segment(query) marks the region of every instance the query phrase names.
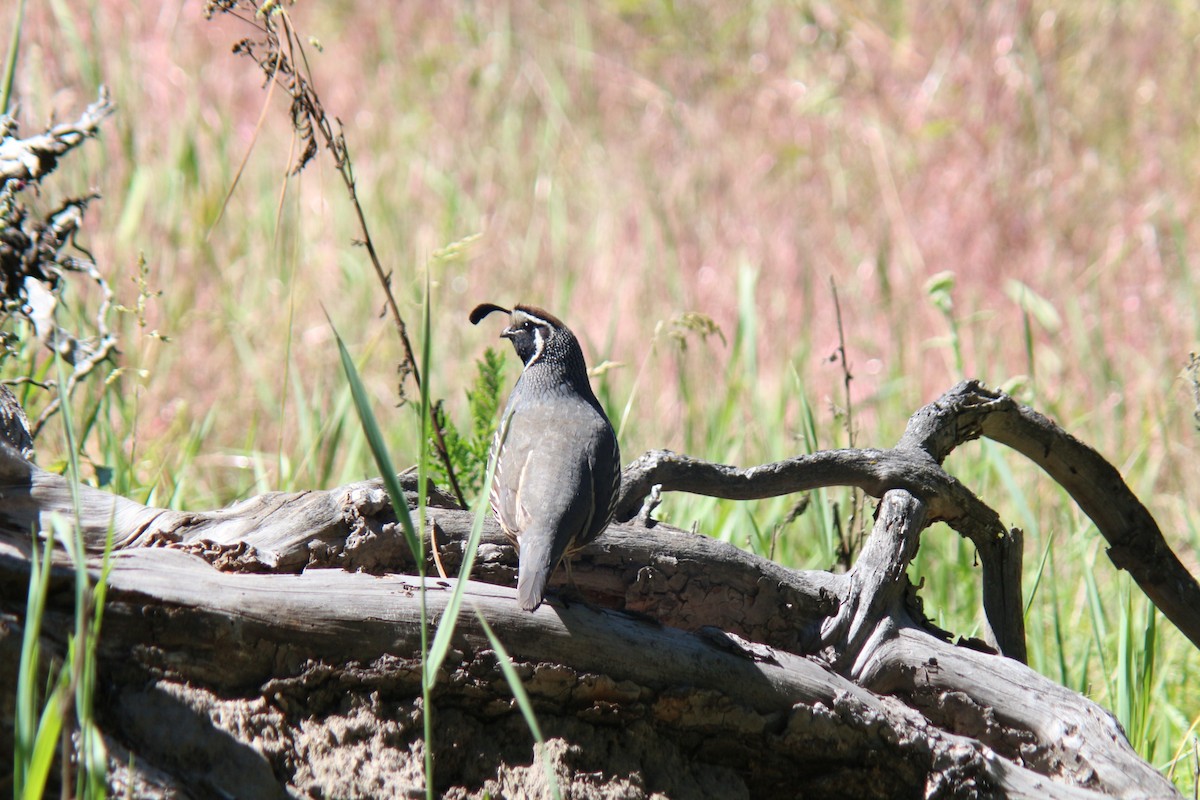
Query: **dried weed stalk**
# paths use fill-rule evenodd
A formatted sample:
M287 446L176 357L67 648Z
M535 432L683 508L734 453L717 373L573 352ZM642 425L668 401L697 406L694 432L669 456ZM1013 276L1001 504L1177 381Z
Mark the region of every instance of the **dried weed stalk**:
M403 360L398 367L400 402L407 402L406 380L411 376L419 395L422 378L405 323L391 288L391 273L384 269L373 241L357 191L352 161L340 120L328 115L316 90L305 46L282 2L274 0L210 0L203 9L207 19L218 13L229 14L255 28L257 37L240 39L233 47L233 52L251 58L265 75L265 86L274 85L284 89L290 97L292 126L303 147L291 172L295 175L313 161L322 148L328 150L345 185L358 222L361 239L356 242L365 248L384 293L386 305L402 344ZM433 413L430 420L435 446L457 500L464 509L468 505L458 483L445 441L444 429L438 414Z

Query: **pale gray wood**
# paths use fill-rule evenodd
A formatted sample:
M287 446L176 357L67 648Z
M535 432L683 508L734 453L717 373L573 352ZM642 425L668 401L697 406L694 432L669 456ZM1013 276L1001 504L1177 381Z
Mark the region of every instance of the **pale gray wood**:
M1159 772L1141 759L1132 758L1122 730L1112 715L1093 702L1079 703L1080 696L1010 659L983 657L974 651L944 642L933 642L910 627L885 640L858 666L861 685L883 694L902 696L936 724L951 726L996 750L1003 757L1015 759L1037 771L1069 775L1078 785L1103 789L1123 796L1150 797L1176 795Z
M816 796L984 796L1009 797L1174 796L1170 782L1136 756L1109 712L1008 658L955 644L922 617L905 572L929 521L944 518L978 543L994 587L987 617L1009 652L1023 653L1023 632L1000 617L1019 611L1020 536L938 465L950 447L986 431L1040 456L1052 475L1088 461L1058 439L1038 450L1042 421L976 385L965 384L917 414L897 450L838 451L742 471L663 453L647 454L630 467L626 507L636 509L647 486L746 498L845 481L883 497L873 531L848 574L789 570L725 544L642 519L613 527L581 552L574 571L579 586L596 607L554 599L535 614L518 611L511 588L517 559L488 517L467 604L482 610L514 658L543 718L572 747L608 752L627 745L629 759L675 753L674 796L706 796L687 775L709 775L727 796L794 789ZM185 512L152 508L82 486L79 491L80 525L95 569L110 530L115 547L101 648L107 734L117 752L134 752L138 771L114 763L115 773L153 796L231 794L239 774L266 792L277 773L291 775L279 788L300 796L312 791L382 796L419 789L419 726L391 730L419 694L419 602L414 567L379 481L366 481L331 490L266 494L221 510ZM65 480L30 465L11 447L0 445L0 577L10 588L27 579L32 536L73 515L73 496ZM474 613L466 613L439 681L435 706L467 723L453 734L485 743L524 732L491 730L514 712ZM446 571L456 573L473 518L435 493L426 530ZM12 644L20 629L21 591L0 594L0 685L12 685ZM55 579L43 637L61 653L73 601L69 569ZM510 755L494 754L492 792L538 780ZM454 579L430 578L425 597L436 624ZM551 748L567 780L593 780L564 750ZM342 726L383 735L358 751ZM1121 505L1131 497L1111 472L1101 486ZM190 739L188 759L169 745L184 731ZM719 750L691 754L697 740L723 743ZM634 791L607 773L613 795ZM1138 536L1158 533L1134 513ZM1129 516L1095 513L1110 528ZM1093 506L1098 498L1078 484L1074 490ZM814 763L829 771L817 776L799 766ZM375 772L362 766L373 753L381 765ZM415 498L415 478L405 477L405 490Z
M1003 652L1022 660L1025 652L1020 578L1020 533L1006 528L994 511L940 466L957 446L982 436L1008 445L1029 458L1066 489L1110 544L1108 552L1115 566L1127 570L1151 600L1194 645L1200 645L1200 585L1174 554L1151 514L1136 497L1115 468L1098 453L1042 415L975 381L966 381L915 413L897 446L891 450L867 449L830 450L745 469L701 461L667 451L649 451L626 467L616 518L630 519L653 488L734 499L758 499L832 486L854 486L877 498L892 489L904 489L926 504L928 522L943 521L977 545L982 563L984 611L994 644Z
M893 749L896 757L925 762L929 787L965 782L990 787L993 796L1029 798L1099 798L1095 788L1121 796L1167 796L1173 791L1163 777L1138 761L1107 714L1014 661L944 644L910 630L882 639L859 671L861 687L815 659L742 640L707 627L691 633L625 614L576 604L547 606L532 615L518 610L512 588L472 582L467 591L469 612L461 618L454 646L461 652L485 651L489 645L473 615L477 608L501 634L510 655L520 663L568 665L556 679L579 683L587 675L602 675L621 686L622 695L643 704L682 702L705 727L728 725L788 729L797 760L825 752L821 742L832 736L845 747ZM419 654L417 581L411 576L374 576L327 568L294 575L223 573L198 556L178 550L134 548L114 555L101 656L116 660L150 644L138 660L180 685L214 686L226 693L254 691L306 663L370 663L390 654L411 661ZM986 741L936 729L937 715L919 713L892 698L901 679L923 676L902 689L960 695L986 709L1003 709L1004 723L994 720ZM137 707L120 710L125 726L156 731L162 703L144 694ZM433 621L441 617L454 580L429 579L426 604ZM1027 730L1045 734L1039 745L1047 774L1025 767L1031 744ZM170 626L147 637L146 609L170 608ZM0 540L0 565L19 552L6 532ZM457 665L453 659L444 680L453 680ZM941 667L930 673L930 652ZM163 737L178 737L180 731L160 730ZM1126 771L1136 763L1134 783ZM708 693L720 694L716 707Z

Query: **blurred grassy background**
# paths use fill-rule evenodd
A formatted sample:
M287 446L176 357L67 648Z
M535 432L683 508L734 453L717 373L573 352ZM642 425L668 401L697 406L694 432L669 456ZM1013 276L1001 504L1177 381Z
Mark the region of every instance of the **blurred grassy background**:
M1189 3L867 2L681 4L615 0L595 3L302 3L288 12L323 48L309 53L327 111L342 120L372 231L411 322L416 322L426 267L434 278L434 393L461 422L474 361L499 331L465 322L478 301L541 303L569 321L593 364L616 362L596 383L620 430L625 459L661 446L743 466L849 442L831 283L838 292L852 376L853 444L890 447L911 413L965 376L1008 388L1111 459L1145 501L1194 573L1200 544L1194 398L1181 372L1200 335L1193 261L1199 245L1200 17ZM256 68L229 48L252 30L226 17L205 23L199 3L48 0L28 7L17 84L24 133L77 114L104 82L120 106L101 143L88 144L51 183L63 195L99 188L83 238L128 306L136 303L139 254L153 290L143 327L124 314L124 373L103 401L87 455L117 489L156 503L205 508L268 489L326 487L371 474L321 303L352 347L394 437L396 463L415 462L417 441L412 410L395 410L398 348L338 177L325 161L289 177L296 152L281 91L256 129L267 96ZM948 465L1026 535L1031 663L1115 711L1140 751L1189 791L1195 783L1200 657L1107 562L1100 538L1060 490L1000 446L967 445ZM853 534L869 516L847 493L829 491L790 521L796 498L745 504L670 497L662 515L797 566L832 566L839 527ZM978 579L972 548L939 525L927 533L914 572L934 619L964 636L978 631ZM711 317L723 333L703 338L685 323L689 311ZM434 257L446 245L471 237L460 259ZM217 221L238 166L253 145L244 174ZM43 462L61 450L51 430L40 443ZM0 30L9 30L15 8L0 7Z

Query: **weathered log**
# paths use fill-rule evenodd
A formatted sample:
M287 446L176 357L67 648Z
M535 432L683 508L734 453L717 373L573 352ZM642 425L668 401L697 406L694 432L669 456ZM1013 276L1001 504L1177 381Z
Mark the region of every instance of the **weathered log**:
M1027 449L1040 425L1014 424L1006 399L966 384L921 413L894 451L839 451L747 471L651 453L630 466L623 510L636 509L650 485L743 498L847 482L883 496L873 531L848 574L791 570L705 537L642 521L615 525L580 554L573 572L590 605L554 598L534 615L520 612L514 600L515 555L488 519L463 613L434 693L436 788L450 798L540 793L546 777L475 613L497 630L535 704L548 743L542 751L568 795L706 797L798 795L817 797L1150 797L1176 794L1169 781L1137 757L1109 712L1007 657L954 643L921 616L905 571L928 521L940 517L988 547L981 531L1006 533L994 513L939 467L948 448L988 430ZM134 785L139 796L398 796L423 787L419 580L378 480L325 491L267 494L212 513L158 510L81 486L80 526L94 560L111 528L115 547L101 646L99 714L112 756L113 786ZM11 686L34 531L50 531L50 515L73 516L70 486L0 445L0 685ZM451 575L459 568L473 517L435 493L424 533ZM55 578L43 639L50 652L63 652L74 598L69 571ZM454 579L429 578L424 598L435 625L443 613ZM993 554L995 580L1009 583L1020 540L1010 536ZM1081 463L1071 445L1055 439L1049 471ZM1021 630L995 618L1001 644L1023 653ZM1115 503L1127 505L1131 494L1110 482L1103 485ZM1014 597L1011 583L995 589L1001 599ZM1137 518L1139 536L1158 532ZM953 426L954 413L980 424Z
M661 747L685 751L694 740L705 740L705 760L741 777L750 796L769 796L801 786L814 796L912 796L936 786L951 796L1092 797L1089 787L1136 797L1139 790L1170 791L1163 778L1134 756L1109 715L1013 661L949 645L926 635L888 657L879 646L858 671L870 673L866 689L837 674L822 661L751 641L706 625L690 633L644 617L576 604L526 614L517 609L512 590L472 581L467 597L497 631L522 670L550 737L588 722L603 732L635 724L651 728L639 734ZM419 714L419 601L414 578L314 569L295 575L222 573L193 552L164 548L123 550L114 557L101 653L111 705L103 717L114 722L110 734L153 767L183 776L240 797L250 777L277 774L300 753L264 747L261 726L280 725L285 744L308 725L328 736L346 720L344 697L367 705L373 691L406 699L409 712ZM462 655L446 667L435 702L485 724L498 716L514 717L512 703L476 621L464 615L454 645ZM762 571L758 581L731 580L726 599L741 607L739 626L752 630L754 588L774 570L749 555L741 570ZM624 531L677 560L698 554L672 540L700 539L682 531ZM321 772L295 788L310 794L317 785L352 787L390 778L370 773L341 785L337 773ZM920 714L871 686L887 684L887 693L898 694L905 675L922 676L903 688L931 706ZM442 535L461 543L468 520L463 513L436 514ZM1012 698L980 697L980 690L995 687L998 664L1014 671ZM0 566L15 583L22 556L6 534L0 545ZM426 595L435 621L443 610L452 582L432 578ZM69 631L70 597L64 595L46 622L49 631ZM980 712L973 737L952 732L969 708ZM227 775L209 774L209 766L231 759L238 766ZM178 749L179 726L204 754ZM387 713L372 707L366 728L382 725ZM821 767L811 787L799 776L815 763ZM722 737L736 737L724 754L711 752ZM818 606L822 589L797 582ZM1035 751L1044 772L1021 765ZM663 571L663 590L676 581L680 573ZM697 550L720 569L704 539ZM647 586L631 590L647 608ZM686 588L672 602L688 604ZM652 759L636 766L652 774ZM1076 730L1076 743L1061 735ZM678 786L660 788L675 797ZM211 724L211 742L201 734ZM314 706L314 690L325 696Z

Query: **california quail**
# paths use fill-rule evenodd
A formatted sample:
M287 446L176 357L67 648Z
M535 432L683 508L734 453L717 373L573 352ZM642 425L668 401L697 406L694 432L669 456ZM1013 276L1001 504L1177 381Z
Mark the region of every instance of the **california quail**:
M590 386L583 354L575 336L557 317L533 306L517 305L510 311L494 304L480 304L469 316L474 325L495 310L510 314L510 321L500 336L511 340L525 367L509 397L492 449L496 464L490 495L491 508L505 534L519 550L518 599L522 610L533 611L543 602L547 582L563 556L595 538L610 523L620 485L620 453L615 433Z

